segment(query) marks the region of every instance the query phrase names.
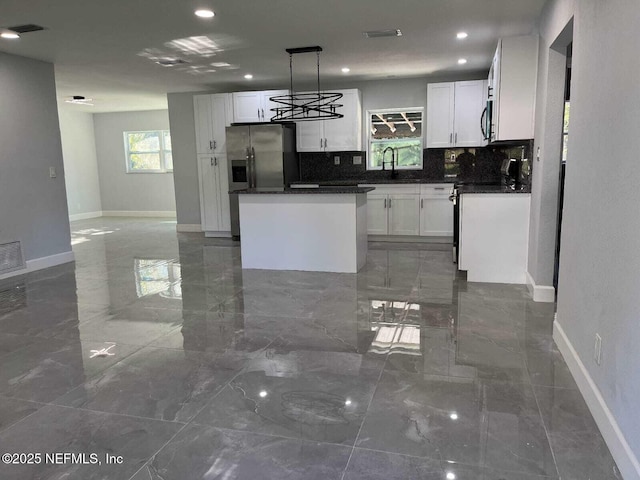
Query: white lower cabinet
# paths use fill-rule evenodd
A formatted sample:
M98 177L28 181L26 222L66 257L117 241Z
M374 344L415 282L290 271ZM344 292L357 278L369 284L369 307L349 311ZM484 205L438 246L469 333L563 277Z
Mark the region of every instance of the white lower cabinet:
M229 236L231 228L230 221L230 210L228 190L227 161L226 155L204 155L198 155L198 163L200 183L201 211L201 218L202 230L207 234L213 236Z
M376 184L363 186L372 186L377 189L367 194L367 214L368 226L367 231L369 235L418 236L453 236L453 207L449 199L451 184Z
M420 201L420 236L453 236L453 205L449 199L452 184L424 184L421 186Z
M420 226L419 221L419 196L415 194L393 194L388 197L388 219L389 224L388 235L419 235Z
M387 195L380 195L372 193L367 194L367 233L371 235L386 235L388 232Z

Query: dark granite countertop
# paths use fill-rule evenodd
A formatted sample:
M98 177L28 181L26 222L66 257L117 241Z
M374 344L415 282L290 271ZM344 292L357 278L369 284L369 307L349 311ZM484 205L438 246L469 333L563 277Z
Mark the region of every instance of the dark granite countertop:
M373 187L341 186L325 186L327 187L309 188L256 188L233 191L228 193L243 194L363 194L375 190L375 188Z
M456 178L444 179L424 179L420 178L416 179L406 178L404 179L359 179L337 180L307 181L300 181L292 182L291 185L305 185L307 184L318 185L322 187L329 186L355 186L361 184L431 184L448 183L452 184L456 182Z
M518 194L520 193L527 194L531 193L531 189L529 185L518 186L518 187L503 185L496 185L468 184L458 186L459 193L480 194L490 194L501 193L499 194L512 193Z

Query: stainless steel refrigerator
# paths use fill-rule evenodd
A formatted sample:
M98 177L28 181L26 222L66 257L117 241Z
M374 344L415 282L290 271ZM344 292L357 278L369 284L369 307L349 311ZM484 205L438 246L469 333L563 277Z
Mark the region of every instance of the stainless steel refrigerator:
M227 156L229 164L228 172L230 192L250 188L284 188L294 181L299 180L299 171L296 144L295 123L285 124L267 124L237 125L226 128ZM238 194L230 193L231 232L234 237L240 237Z

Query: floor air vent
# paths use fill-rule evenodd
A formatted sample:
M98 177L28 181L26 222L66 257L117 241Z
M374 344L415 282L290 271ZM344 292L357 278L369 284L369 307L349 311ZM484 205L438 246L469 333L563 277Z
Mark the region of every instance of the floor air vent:
M25 268L24 258L22 254L21 242L17 241L3 244L0 244L0 275Z

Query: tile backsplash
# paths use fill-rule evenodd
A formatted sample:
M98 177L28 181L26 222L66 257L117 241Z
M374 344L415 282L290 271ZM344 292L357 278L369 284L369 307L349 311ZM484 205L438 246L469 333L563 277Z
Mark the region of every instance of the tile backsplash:
M484 183L500 183L501 177L500 171L503 159L512 158L519 159L524 158L529 160L528 165L531 165L533 142L529 141L515 145L500 145L475 148L437 149L424 149L423 154L423 170L397 170L399 179L421 179L427 181L441 181L445 180ZM366 170L366 152L352 152L335 152L299 153L301 181L364 180L377 180L390 178L390 171ZM354 164L354 156L362 159L361 164ZM339 156L339 165L334 163Z

